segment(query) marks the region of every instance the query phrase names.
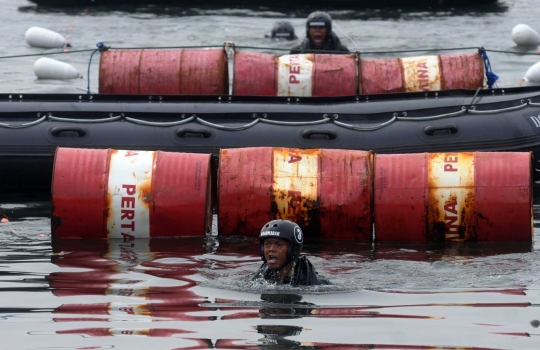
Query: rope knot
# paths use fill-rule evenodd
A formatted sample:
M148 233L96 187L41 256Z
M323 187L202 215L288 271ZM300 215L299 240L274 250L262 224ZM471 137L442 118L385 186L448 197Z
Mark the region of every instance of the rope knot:
M110 46L106 46L103 42L98 42L96 45L97 49L101 51L107 50L111 47Z
M485 68L486 74L487 83L489 88L492 88L495 83L499 78L499 76L497 75L492 71L490 61L485 50L486 49L481 48L479 51L482 55Z

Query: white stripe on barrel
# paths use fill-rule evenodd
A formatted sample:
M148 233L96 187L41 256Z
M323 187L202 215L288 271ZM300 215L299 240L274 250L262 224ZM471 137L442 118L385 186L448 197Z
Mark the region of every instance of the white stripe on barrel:
M108 238L150 238L150 230L149 209L144 189L149 188L151 184L155 152L147 151L130 151L120 150L111 154L108 184L108 195L111 201L110 211L107 222Z
M295 220L297 216L301 216L305 206L306 202L316 203L318 191L319 155L319 149L309 150L282 148L274 148L273 155L274 159L273 192L276 197L286 199L276 201L279 213L284 213L284 218Z
M313 54L307 54L305 55L285 55L278 58L278 96L301 96L308 97L312 96L313 60Z
M467 227L472 225L470 221L474 206L474 187L475 183L474 178L474 153L438 153L431 155L429 164L428 173L429 198L436 199L435 211L431 213L439 218L435 221L445 223L445 241L465 241L468 237L460 237L458 231L458 227L463 226Z
M430 91L434 91L441 90L441 75L438 56L423 56L419 57L402 58L403 70L405 89L407 92Z

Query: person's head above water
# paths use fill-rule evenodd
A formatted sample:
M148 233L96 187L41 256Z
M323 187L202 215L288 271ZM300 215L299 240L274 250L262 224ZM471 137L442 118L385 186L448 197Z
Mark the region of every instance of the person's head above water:
M281 39L292 40L297 39L294 29L293 25L288 21L279 21L274 24L274 25L271 32L271 38Z
M350 52L346 46L342 44L340 40L333 30L333 26L332 19L328 13L320 11L312 12L307 18L306 23L306 36L299 45L294 46L290 51L291 55L297 54L318 53L316 54L327 53L334 53L345 54Z
M296 223L286 220L272 220L263 226L260 232L259 238L260 244L260 255L263 263L251 279L256 280L262 277L266 282L277 283L288 283L294 286L305 285L329 284L328 280L318 275L306 256L301 254L303 248L304 236L302 230Z
M285 268L289 271L292 266L292 262L296 261L300 256L303 246L304 237L301 228L294 222L286 220L273 220L264 225L259 235L261 259L268 264L269 268L277 272Z
M322 48L327 38L329 33L332 32L332 18L328 13L320 11L316 11L309 15L306 21L306 37L309 38L314 48Z

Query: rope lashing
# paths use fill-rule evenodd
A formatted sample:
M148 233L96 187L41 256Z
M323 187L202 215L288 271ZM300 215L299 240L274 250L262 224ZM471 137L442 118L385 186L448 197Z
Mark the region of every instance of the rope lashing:
M493 73L490 62L489 57L488 57L485 49L480 47L479 51L481 54L483 58L486 73L487 83L489 88L492 88L495 83L499 78L499 76L494 73Z
M98 42L96 45L97 49L93 51L91 55L89 60L87 77L88 83L87 90L87 94L91 94L90 89L90 70L92 58L95 53L99 51L99 52L104 51L109 49L110 47L105 45L103 42Z

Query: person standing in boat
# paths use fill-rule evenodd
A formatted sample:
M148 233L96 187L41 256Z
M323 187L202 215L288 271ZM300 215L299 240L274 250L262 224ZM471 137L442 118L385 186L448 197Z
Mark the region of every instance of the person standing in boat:
M344 45L343 45L338 37L332 30L332 19L328 13L320 11L316 11L309 15L306 22L306 38L298 45L291 49L290 54L316 53L322 51L328 53L349 53L349 49Z
M286 220L273 220L264 225L259 235L260 247L260 253L263 263L259 269L254 275L253 280L262 278L268 282L279 284L290 284L294 286L305 285L315 285L330 284L327 279L318 275L313 266L306 256L301 255L304 239L302 230L296 223Z

